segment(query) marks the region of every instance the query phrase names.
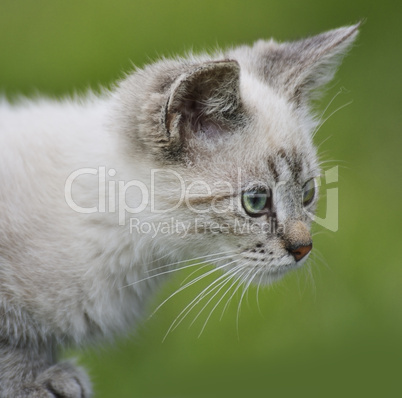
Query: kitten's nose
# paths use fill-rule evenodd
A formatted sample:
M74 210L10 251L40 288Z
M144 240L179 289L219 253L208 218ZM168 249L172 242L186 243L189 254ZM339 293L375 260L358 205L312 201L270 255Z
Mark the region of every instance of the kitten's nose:
M312 247L312 243L307 244L309 245L293 245L286 248L290 254L294 257L296 261L300 261L303 258L311 251Z

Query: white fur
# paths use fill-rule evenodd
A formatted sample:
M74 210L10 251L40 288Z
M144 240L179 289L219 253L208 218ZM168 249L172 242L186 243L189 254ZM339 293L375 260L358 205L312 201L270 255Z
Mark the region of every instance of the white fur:
M5 288L9 288L13 303L30 309L37 320L48 328L57 330L62 335L67 334L77 342L88 337L89 331L85 324L85 313L99 326L99 331L106 335L124 329L140 316L153 283L140 283L130 287L123 287L147 276L149 268L161 265L154 260L163 257L163 264L182 260L187 244L186 240L173 241L165 235L154 238L149 234L139 236L129 231L129 218L134 216L145 222L167 221L171 215L154 215L150 213L150 204L143 212L134 215L126 214L126 225L118 225L118 211L111 213L81 214L74 211L67 205L64 195L65 182L72 172L84 167L97 169L103 166L117 170L115 179L108 176L108 181L121 180L140 180L150 188L151 165L137 157L128 160L121 150L120 136L108 127L113 124L112 114L115 104L111 96L87 99L56 101L42 99L36 102L23 102L14 106L3 104L0 111L2 130L0 145L4 152L0 160L0 180L4 188L0 191L1 213L0 223L1 237L1 264L0 275L7 275ZM295 146L305 147L306 156L314 159L315 153L311 141L309 124L305 126L296 116L292 116L291 107L286 100L245 72L240 80L244 103L260 116L239 145L234 138L229 158L223 157L226 164L242 157L239 149L253 161L263 162L268 154L279 147L285 148ZM74 183L73 200L85 209L98 205L98 175L79 176ZM203 255L215 253L217 249L212 245ZM279 206L279 215L286 220L285 209ZM22 280L18 285L7 281L16 279ZM168 187L158 186L160 192L166 192ZM284 178L290 178L289 171L284 169Z

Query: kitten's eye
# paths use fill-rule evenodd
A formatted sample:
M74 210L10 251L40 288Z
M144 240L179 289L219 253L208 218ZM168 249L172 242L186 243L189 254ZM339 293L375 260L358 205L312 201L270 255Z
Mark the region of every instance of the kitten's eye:
M316 189L315 178L308 180L303 187L303 206L307 206L312 203L312 202L315 197L315 193Z
M243 207L247 213L249 215L253 217L258 217L262 215L267 213L271 208L271 193L269 189L267 190L263 188L256 188L244 192L242 195L242 203Z

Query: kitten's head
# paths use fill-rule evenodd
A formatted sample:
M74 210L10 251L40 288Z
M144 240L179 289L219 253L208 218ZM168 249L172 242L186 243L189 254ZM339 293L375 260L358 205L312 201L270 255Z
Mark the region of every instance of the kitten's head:
M357 25L335 30L300 41L279 44L273 41L259 41L250 47L244 46L211 56L205 55L170 61L165 60L138 71L122 83L118 96L124 107L119 117L129 152L138 157L138 150L151 166L167 171L158 173L154 189L155 208L164 209L151 215L153 222L165 222L173 218L178 229L160 239L180 251L189 252L189 256L209 256L212 262L248 279L270 281L299 266L305 261L312 247L309 213L313 214L318 199L314 180L320 173L316 150L311 139L315 124L308 110L309 101L316 90L330 80L340 59L357 35Z

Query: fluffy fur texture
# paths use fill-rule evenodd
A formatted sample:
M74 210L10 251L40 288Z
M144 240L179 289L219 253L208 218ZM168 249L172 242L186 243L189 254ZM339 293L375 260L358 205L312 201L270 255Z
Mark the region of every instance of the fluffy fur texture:
M191 56L185 59L163 60L127 76L112 92L80 99L57 101L43 99L11 105L2 101L0 112L0 397L90 397L92 388L85 373L70 363L57 363L57 346L68 343L82 344L100 337L108 337L134 326L141 317L148 299L165 275L188 258L213 263L224 272L217 287L232 286L232 282L269 283L303 264L311 247L310 222L302 202L303 185L320 173L312 136L315 123L307 108L313 91L331 79L340 58L356 36L358 25L335 30L297 42L279 44L271 40L208 55ZM256 187L270 193L269 209L262 216L250 217L242 203L242 195ZM305 206L313 213L317 197ZM252 222L255 230L236 228ZM280 228L272 230L274 221Z

